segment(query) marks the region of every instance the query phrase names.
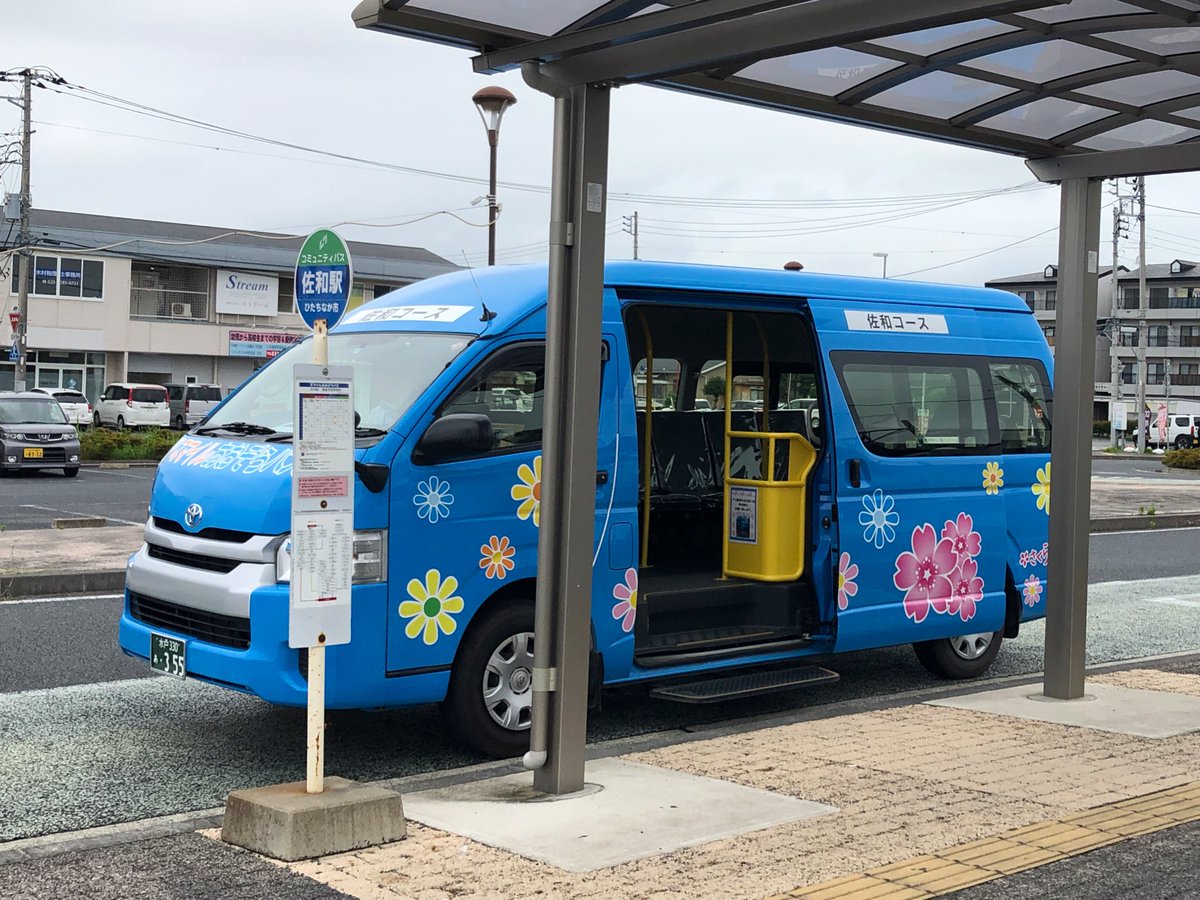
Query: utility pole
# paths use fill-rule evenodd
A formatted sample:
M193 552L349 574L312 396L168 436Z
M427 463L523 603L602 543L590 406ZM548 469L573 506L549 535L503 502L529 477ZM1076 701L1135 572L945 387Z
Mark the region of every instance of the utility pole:
M28 295L31 260L29 212L31 208L30 169L32 84L33 72L27 68L22 74L23 86L23 124L21 157L20 206L20 232L18 238L18 311L19 315L16 339L18 348L14 387L18 392L27 388L27 365Z
M639 257L638 211L634 211L632 216L622 216L622 230L632 235L633 241L633 259L638 261Z
M1113 188L1116 195L1113 211L1113 217L1111 285L1111 305L1109 323L1110 351L1110 446L1116 447L1118 433L1125 430L1126 422L1118 422L1116 412L1121 399L1121 367L1119 353L1122 330L1121 325L1122 310L1119 283L1119 241L1124 235L1126 210L1124 204L1126 198L1120 195L1120 181L1113 181Z
M1147 430L1145 423L1147 379L1146 346L1148 338L1147 323L1148 301L1146 282L1146 270L1145 179L1143 175L1136 178L1136 198L1138 206L1139 236L1139 292L1137 360L1137 417L1138 437L1137 448L1139 453L1146 451Z

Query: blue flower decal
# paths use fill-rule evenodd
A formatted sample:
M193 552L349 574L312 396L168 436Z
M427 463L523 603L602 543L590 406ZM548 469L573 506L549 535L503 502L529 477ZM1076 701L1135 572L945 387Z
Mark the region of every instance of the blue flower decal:
M899 522L899 515L894 510L895 502L891 496L885 496L880 488L862 498L864 510L859 513L859 524L864 527L864 540L869 543L873 543L876 549L882 549L886 543L894 542L896 535L895 529Z
M419 517L428 520L431 524L435 524L442 518L448 518L450 514L450 508L454 501L454 496L450 492L450 483L435 476L431 476L426 480L419 482L413 501L417 508Z

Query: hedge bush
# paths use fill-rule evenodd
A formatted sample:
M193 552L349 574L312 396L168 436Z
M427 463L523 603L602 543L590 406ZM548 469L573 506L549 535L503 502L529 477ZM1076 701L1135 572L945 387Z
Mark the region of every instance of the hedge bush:
M1163 462L1166 466L1175 468L1200 470L1200 448L1176 450L1166 452L1163 456Z
M165 428L154 428L142 431L116 431L103 428L92 428L79 434L83 460L160 460L184 433Z
M1111 434L1111 422L1108 420L1094 420L1093 425L1093 436L1099 438L1109 438Z

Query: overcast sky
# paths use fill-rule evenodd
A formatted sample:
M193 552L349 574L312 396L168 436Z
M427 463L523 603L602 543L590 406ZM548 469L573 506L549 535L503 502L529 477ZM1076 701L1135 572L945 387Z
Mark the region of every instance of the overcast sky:
M1033 180L1019 159L634 85L614 92L612 106L607 257L630 258L632 239L620 230L621 217L639 211L642 258L775 267L792 258L819 272L880 275L885 252L889 276L941 266L914 278L976 284L989 278L1041 269L1056 256L1056 232L988 253L1057 226L1058 189L1047 187L934 210L929 200L865 207L861 201L1010 188ZM0 38L0 69L47 65L73 84L203 121L319 149L458 176L486 179L488 143L470 96L485 84L502 84L519 98L501 126L499 171L502 184L549 185L552 101L524 85L517 72L491 78L473 74L467 52L354 28L350 16L355 0L215 0L206 4L135 0L7 0ZM64 92L36 91L34 100L33 195L35 207L250 229L305 231L342 222L397 223L446 209L480 226L487 210L470 206L486 186L324 159L114 109ZM1172 176L1149 180L1149 261L1200 257L1200 218L1185 211L1200 208L1200 176ZM385 228L340 227L351 238L425 247L457 263L484 261L487 231L438 214L420 222ZM500 262L544 260L548 193L501 186ZM721 205L677 205L622 199L621 194L701 198ZM19 109L1 106L0 133L19 127ZM1111 225L1107 210L1102 226L1102 259L1107 260ZM6 191L17 189L17 166L2 173ZM1123 247L1122 262L1136 264L1136 239ZM794 201L795 208L767 208L749 201Z

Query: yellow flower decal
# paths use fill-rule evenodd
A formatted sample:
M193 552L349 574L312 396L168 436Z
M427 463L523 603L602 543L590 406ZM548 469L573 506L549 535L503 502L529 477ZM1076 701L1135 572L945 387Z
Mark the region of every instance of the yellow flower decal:
M453 596L458 586L456 577L448 576L442 581L441 573L435 569L429 569L426 573L424 582L416 578L411 579L407 586L407 593L414 599L401 602L399 609L400 617L410 620L405 629L406 636L412 640L421 635L425 644L431 646L437 642L440 633L447 635L455 633L457 625L451 614L463 612L464 602L460 596Z
M1051 463L1047 462L1044 468L1039 468L1037 472L1037 482L1031 486L1032 493L1036 496L1037 508L1042 509L1049 515L1050 511L1051 467Z
M1004 472L997 461L990 461L986 465L982 473L983 479L983 487L988 495L996 495L1004 484L1003 478Z
M540 509L542 485L542 458L540 455L534 458L532 468L527 464L523 463L519 466L517 474L520 482L511 488L511 498L519 502L517 514L520 519L527 520L532 516L535 527L540 527Z

